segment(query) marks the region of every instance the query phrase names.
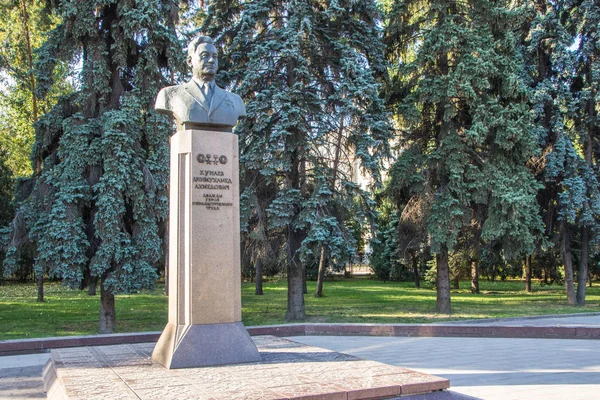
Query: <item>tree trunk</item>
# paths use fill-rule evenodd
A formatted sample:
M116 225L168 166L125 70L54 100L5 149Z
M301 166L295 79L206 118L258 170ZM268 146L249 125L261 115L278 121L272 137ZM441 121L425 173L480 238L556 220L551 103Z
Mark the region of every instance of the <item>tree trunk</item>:
M457 276L453 277L453 288L454 290L458 290L460 288L459 285L459 275L455 275Z
M577 304L574 286L573 270L572 255L570 244L570 237L566 221L561 221L562 240L561 247L562 251L564 267L565 279L565 284L568 304L573 305Z
M303 274L302 272L303 282L303 294L308 294L307 285L307 273L306 268L303 264L302 268Z
M448 249L444 244L437 255L436 253L437 275L437 282L436 289L437 293L436 306L435 312L447 314L451 314L450 289L450 279L448 259Z
M585 305L586 285L586 281L588 273L589 251L589 227L583 226L581 229L581 253L578 272L578 278L577 291L576 296L577 304L581 306Z
M528 294L532 292L531 284L532 274L531 255L526 255L525 260L525 290Z
M90 275L88 279L88 295L91 296L95 296L97 293L96 289L97 287L97 277L94 277Z
M36 278L37 284L37 302L44 302L44 273L39 273L41 274L37 274Z
M36 84L34 71L33 52L31 44L30 31L28 21L29 23L29 16L28 14L26 0L21 0L21 11L24 31L28 65L29 69L29 84L31 93L32 105L32 118L34 122L37 121L38 116L38 112L37 99L35 95Z
M472 293L476 294L480 294L479 283L479 275L478 260L472 260L471 263L471 289Z
M317 284L315 293L315 297L322 297L323 287L323 281L325 276L325 272L327 265L327 248L324 244L321 248L321 252L318 273Z
M39 114L36 93L35 95L36 87L36 82L34 70L33 51L31 43L31 34L29 26L29 17L26 0L21 0L21 11L27 55L27 59L29 70L29 87L31 95L32 107L32 123L36 122ZM43 163L41 157L36 157L33 163L34 171L37 177L41 175L42 167Z
M414 276L415 286L416 288L420 288L420 278L418 266L418 260L416 256L412 256L414 257L411 257L412 261L413 272Z
M252 282L254 282L255 271L254 273L251 260L251 256L247 248L244 248L243 244L242 245L243 250L240 255L241 270L240 279L245 280L243 279L248 279ZM243 239L242 242L243 243Z
M298 251L301 245L304 234L298 229L290 221L287 226L287 251L288 299L285 320L289 321L302 320L306 318L304 300L304 296L306 284L305 273L305 269L299 258ZM306 185L305 160L302 153L303 149L298 147L296 143L301 143L304 133L296 129L292 129L290 138L286 142L286 150L290 155L290 166L289 171L284 179L287 188L300 191L301 197L305 197L308 192ZM296 64L294 60L287 61L287 84L289 88L295 87L296 79ZM301 210L299 205L295 205L294 217L298 216Z
M288 295L287 308L285 320L290 321L302 320L306 318L304 299L304 295L306 292L306 271L299 258L298 251L301 245L303 237L303 233L290 224L287 228L287 249L288 247L287 261ZM291 186L297 188L298 177L292 173L292 181L296 183ZM298 171L298 168L293 167L291 171Z
M304 270L300 262L297 252L301 242L297 232L290 232L288 245L290 249L289 260L287 267L288 283L288 298L286 315L285 320L288 321L302 320L306 318L304 300L304 285L305 281L304 276Z
M103 281L100 284L101 293L100 306L100 320L99 333L114 333L116 324L115 300L114 295L109 291L104 288Z
M586 164L592 171L594 169L593 162L593 145L592 138L597 137L600 132L598 125L590 121L597 120L599 115L596 110L597 102L593 99L597 99L597 87L592 90L592 96L586 102L585 113L588 118L587 134L585 138L584 149L584 156ZM588 274L590 236L590 227L583 225L581 228L581 253L578 271L578 281L576 297L577 304L581 306L585 305L586 285L586 281ZM593 82L591 67L586 74L587 82ZM589 211L589 203L587 200L584 205L584 212ZM591 66L595 60L593 56L590 61Z
M332 175L328 181L332 193L334 193L337 179L341 151L341 147L345 126L344 120L345 116L343 113L340 117L340 122L337 134L335 152L332 170ZM325 277L325 271L328 265L328 258L327 245L322 243L321 248L316 292L315 293L315 297L322 297L324 277Z
M259 256L255 263L255 295L263 295L263 279L262 264L262 260Z

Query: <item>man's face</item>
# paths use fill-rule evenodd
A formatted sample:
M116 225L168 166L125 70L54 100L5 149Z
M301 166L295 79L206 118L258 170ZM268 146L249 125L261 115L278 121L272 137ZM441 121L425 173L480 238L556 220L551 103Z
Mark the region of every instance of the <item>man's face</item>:
M194 77L201 80L208 81L213 80L218 68L217 49L213 44L207 43L200 43L197 47L193 56L188 58L188 63L192 68L192 72Z

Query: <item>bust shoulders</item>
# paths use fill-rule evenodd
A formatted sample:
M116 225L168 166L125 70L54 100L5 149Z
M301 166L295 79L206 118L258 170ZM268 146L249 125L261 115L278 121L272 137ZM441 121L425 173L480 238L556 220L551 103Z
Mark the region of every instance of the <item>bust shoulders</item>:
M191 80L182 84L170 86L161 89L157 96L155 104L155 110L160 113L169 115L175 117L179 125L190 122L201 124L234 126L238 118L246 116L246 112L244 102L240 96L215 85L212 99L212 103L205 100L205 96L196 82Z

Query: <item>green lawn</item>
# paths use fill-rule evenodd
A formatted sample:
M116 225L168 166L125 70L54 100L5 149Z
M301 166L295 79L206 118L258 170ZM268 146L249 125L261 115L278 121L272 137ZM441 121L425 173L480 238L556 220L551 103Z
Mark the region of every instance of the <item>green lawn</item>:
M586 307L567 306L563 286L544 286L534 285L534 293L528 294L522 291L523 283L518 281L502 282L481 282L482 294L476 295L470 294L470 282L461 282L461 289L452 291L453 316L438 315L433 312L435 304L435 290L430 287L417 289L409 282L384 282L368 279L339 279L325 283L324 298L313 298L315 282L309 282L306 300L307 322L417 323L423 323L464 319L510 317L520 316L600 311L600 285L588 289ZM6 284L0 287L0 340L38 337L93 334L97 332L99 296L91 297L84 292L72 291L54 283L46 283L45 288L45 303L37 303L35 284ZM118 332L157 331L163 330L167 317L167 298L163 294L163 285L158 285L156 291L116 297ZM264 296L255 296L253 283L244 283L242 288L243 320L246 326L284 323L286 303L286 281L268 282L264 285Z

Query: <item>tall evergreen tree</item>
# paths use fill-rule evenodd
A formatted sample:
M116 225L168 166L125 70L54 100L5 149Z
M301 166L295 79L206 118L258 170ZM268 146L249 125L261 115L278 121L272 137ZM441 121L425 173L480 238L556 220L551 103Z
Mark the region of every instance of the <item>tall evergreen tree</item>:
M101 280L100 332L112 332L115 328L114 294L134 292L144 287L152 287L157 276L156 267L163 251L163 238L161 234L167 214L168 141L171 125L152 110L158 88L168 85L165 77L171 71L183 71L184 52L174 29L178 14L177 4L169 1L153 0L134 2L113 0L96 2L64 1L56 3L56 11L61 20L40 49L36 66L39 96L46 95L53 82L52 72L60 61L80 64L81 68L76 92L60 101L37 125L33 158L40 161L43 167L36 179L35 188L18 213L26 224L29 237L37 244L36 270L46 269L69 286L78 287L87 273Z
M581 252L579 262L576 300L579 305L585 305L586 281L589 269L590 255L600 253L600 172L598 161L600 154L600 16L600 1L586 0L577 3L577 7L571 15L571 24L579 41L575 59L576 75L572 89L575 93L576 105L575 129L582 151L582 175L586 190L583 201L580 207L580 232Z
M547 238L559 248L562 258L567 299L570 304L584 304L586 276L591 240L597 241L599 211L598 172L594 170L593 142L598 135L597 111L592 104L597 103L597 93L594 89L594 53L599 51L594 39L590 41L598 27L594 22L593 3L562 1L555 2L535 1L535 13L526 42L529 59L533 106L535 113L541 156L537 163L539 179L543 181L544 187L538 197L543 210ZM575 283L574 252L580 251L579 264L579 280L576 294Z
M504 255L514 257L533 248L535 231L541 228L535 198L537 184L524 165L536 150L522 77L523 66L514 32L523 18L525 10L502 0L470 0L463 2L433 0L426 2L401 0L394 3L390 12L385 38L395 75L389 92L390 102L395 105L404 134L399 145L404 149L393 170L396 185L413 199L410 203L426 221L427 239L436 258L437 276L437 295L436 311L444 313L451 313L448 263L449 253L456 249L465 230L481 225L481 239L487 243L500 242Z
M304 297L304 267L312 260L318 260L325 248L327 260L340 262L352 253L353 236L344 221L351 210L361 218L369 213L370 199L351 179L354 158L360 161L360 167L379 180L379 160L386 154L390 132L383 103L378 94L379 87L374 78L376 72L384 72L382 48L377 27L380 15L373 1L365 0L312 1L304 0L261 0L246 3L238 20L231 27L220 27L220 41L225 47L226 58L230 60L228 71L223 77L246 100L248 116L238 127L242 152L240 160L245 169L247 186L243 188L242 199L261 199L255 202L268 217L268 230L284 234L287 257L288 297L286 320L305 319ZM216 3L213 13L228 11ZM265 198L261 196L273 192L264 188L274 189L273 197Z

